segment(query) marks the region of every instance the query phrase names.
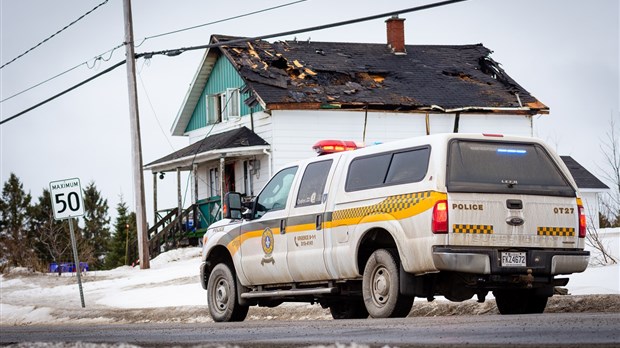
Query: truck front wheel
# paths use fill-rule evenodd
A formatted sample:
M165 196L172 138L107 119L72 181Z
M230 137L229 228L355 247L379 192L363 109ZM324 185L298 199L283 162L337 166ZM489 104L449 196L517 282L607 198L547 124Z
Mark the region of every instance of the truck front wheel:
M399 258L397 252L393 250L379 249L371 254L366 264L363 275L362 291L365 305L371 317L376 318L386 318L405 317L410 313L414 298L400 294L400 287Z
M243 321L247 315L250 306L241 306L238 301L237 296L237 291L236 280L232 270L226 263L220 263L215 266L209 277L207 288L208 299L208 306L210 314L214 321L218 322Z

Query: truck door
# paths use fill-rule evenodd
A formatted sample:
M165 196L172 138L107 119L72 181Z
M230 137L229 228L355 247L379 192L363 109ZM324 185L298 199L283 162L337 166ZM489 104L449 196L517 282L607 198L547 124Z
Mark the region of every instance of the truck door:
M287 283L292 281L286 259L287 251L286 231L287 227L287 218L291 203L291 189L294 184L297 166L284 169L277 173L267 184L256 199L253 219L243 223L241 227L240 246L241 263L244 273L251 284L256 285L274 283Z
M300 183L293 192L294 201L288 216L286 235L287 235L288 251L287 259L290 273L295 282L331 279L324 258L325 240L324 230L326 200L329 187L338 158L323 160L310 163L304 168Z

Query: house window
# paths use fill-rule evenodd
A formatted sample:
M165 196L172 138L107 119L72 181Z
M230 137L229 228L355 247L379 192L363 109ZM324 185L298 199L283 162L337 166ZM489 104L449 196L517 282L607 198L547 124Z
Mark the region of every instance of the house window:
M222 119L223 121L227 120L232 117L236 117L240 116L239 109L239 89L233 88L228 88L225 93L220 94L221 99L222 111Z
M218 95L209 95L207 98L207 123L210 124L221 122L221 108L220 99Z
M206 99L207 105L207 124L212 124L225 121L232 117L240 117L240 98L239 89L235 88L229 88L223 93L208 95Z
M219 172L218 168L211 168L209 172L209 187L210 195L211 197L220 195L220 187L219 176Z

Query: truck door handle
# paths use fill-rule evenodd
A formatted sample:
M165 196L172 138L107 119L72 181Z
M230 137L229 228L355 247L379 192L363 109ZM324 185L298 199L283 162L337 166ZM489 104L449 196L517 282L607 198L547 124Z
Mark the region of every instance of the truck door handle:
M280 234L285 234L286 232L286 220L284 219L283 218L280 222Z
M317 215L316 218L316 229L317 231L322 229L322 215Z

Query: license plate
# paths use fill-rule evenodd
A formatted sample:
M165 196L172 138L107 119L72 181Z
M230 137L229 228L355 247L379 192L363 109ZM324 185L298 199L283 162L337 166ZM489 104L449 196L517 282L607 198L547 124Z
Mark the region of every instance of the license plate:
M501 267L526 267L526 252L501 252Z

